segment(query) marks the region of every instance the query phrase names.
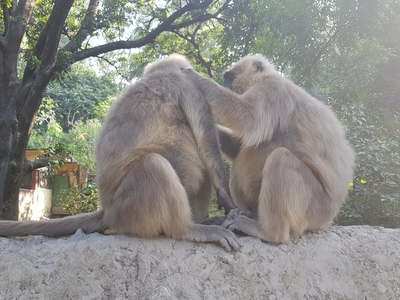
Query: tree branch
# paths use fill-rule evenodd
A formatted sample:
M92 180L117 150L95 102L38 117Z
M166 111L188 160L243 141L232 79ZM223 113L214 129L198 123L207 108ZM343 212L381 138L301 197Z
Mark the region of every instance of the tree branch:
M16 1L13 1L12 8L10 9L5 8L8 12L8 23L7 21L8 28L5 35L4 35L7 42L10 46L10 51L17 51L17 54L26 29L27 24L32 12L34 5L35 0L20 0L16 6Z
M303 74L295 83L299 85L300 84L305 80L305 78L311 74L312 70L321 58L324 53L339 36L349 24L351 18L351 14L350 13L345 21L341 27L336 30L321 49L320 49L315 57L303 73Z
M2 59L8 62L1 67L6 68L2 72L2 83L8 85L12 84L14 85L18 82L17 71L18 54L20 49L20 45L26 29L27 24L34 6L34 0L24 0L19 1L13 1L12 5L9 9L3 4L4 21L5 31L2 37L0 46L4 50Z
M226 0L219 10L218 10L213 14L208 14L202 15L194 19L184 22L174 25L173 24L171 25L169 30L171 31L180 29L194 24L199 22L203 22L217 17L221 12L228 8L230 1L231 0Z
M40 35L33 51L33 56L37 57L41 62L40 68L44 74L44 70L48 68L54 64L58 46L62 30L66 19L74 1L75 0L64 0L62 1L56 1L46 26ZM32 67L32 65L28 63L24 71L23 83L32 80L35 75L35 71L38 67Z
M24 159L24 163L22 165L17 163L17 161L13 160L10 163L10 168L16 170L23 175L25 175L39 168L48 166L50 161L50 158L40 158L42 159L37 159L33 161L30 161L26 159Z
M203 9L209 6L214 0L207 0L200 3L190 3L179 9L175 12L156 28L144 37L135 41L122 41L114 42L95 47L78 52L73 55L74 61L80 61L89 57L92 57L109 52L120 49L127 49L138 48L143 46L154 41L156 37L160 34L165 31L170 31L173 29L177 29L202 21L212 18L212 15L208 14L203 15L198 17L191 21L182 23L172 26L173 22L186 13L190 11L199 9Z
M9 29L9 25L10 15L9 7L8 9L4 3L1 7L2 7L3 17L4 31L3 35L0 35L0 45L3 46L4 46L5 39L4 37L6 36Z
M26 170L28 174L34 170L44 167L48 166L50 161L50 158L41 158L43 159L38 159L31 162L28 162L28 165Z
M70 52L74 52L78 50L85 39L94 32L94 21L97 15L98 10L99 8L100 0L90 0L84 19L80 28L76 35L75 35L67 45L65 45L63 49Z
M119 71L117 66L112 62L105 57L103 56L98 56L96 57L102 60L103 60L114 68L117 73L118 74L127 81L130 81L128 77L127 77Z
M315 57L303 73L303 74L296 82L297 85L299 85L304 81L307 76L309 76L312 70L315 65L321 58L324 53L328 48L334 41L338 36L341 31L341 30L338 29L330 38L326 43L319 51Z
M61 35L62 30L66 19L73 4L74 0L64 0L60 1L57 1L50 16L48 23L46 24L47 32L45 42L43 46L39 57L41 61L41 68L45 69L54 64Z
M200 25L198 25L192 34L188 33L189 36L182 34L178 31L174 31L172 32L192 45L195 50L193 53L197 61L207 69L207 73L210 78L214 77L213 76L213 73L211 67L211 62L207 62L203 57L201 54L200 46L199 45L196 41L196 35L199 29L200 29Z

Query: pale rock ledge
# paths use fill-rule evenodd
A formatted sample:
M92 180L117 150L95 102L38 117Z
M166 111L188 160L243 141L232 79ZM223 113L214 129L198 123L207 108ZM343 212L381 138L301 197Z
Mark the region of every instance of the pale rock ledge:
M63 238L51 238L36 236L14 239L0 237L0 299L208 299L372 299L400 299L400 229L387 229L379 227L354 226L350 227L334 227L315 233L309 233L299 239L284 245L271 245L249 237L241 237L242 251L238 253L228 253L216 244L200 244L163 238L148 240L129 237L95 234L86 235L80 230L72 236Z

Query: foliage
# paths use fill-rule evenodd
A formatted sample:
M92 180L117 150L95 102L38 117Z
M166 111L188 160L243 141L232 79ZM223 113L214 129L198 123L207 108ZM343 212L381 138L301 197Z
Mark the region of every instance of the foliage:
M28 145L32 149L42 149L47 151L48 155L61 158L61 163L65 158L70 159L71 155L77 162L86 166L89 173L94 174L95 172L95 143L101 127L101 122L97 119L91 119L77 125L66 133L62 131L57 123L54 125L49 126L49 130L42 135L35 131L33 132ZM56 132L53 128L59 128Z
M59 195L53 199L53 206L60 206L70 215L74 215L80 213L84 213L94 211L100 209L99 198L96 185L91 182L86 188L80 189L75 187L65 190L61 191Z
M50 83L48 91L39 109L28 145L32 149L40 149L47 150L48 155L61 158L61 164L63 159L72 157L77 161L87 167L89 173L95 173L95 142L103 120L112 102L123 85L116 85L112 80L110 74L103 76L97 76L94 71L83 65L77 64L62 78L55 82ZM56 160L51 161L57 164Z
M60 142L68 146L68 151L75 160L87 167L89 173L94 174L96 169L95 154L95 150L96 140L101 128L101 122L97 119L91 119L93 120L88 120L84 123L78 124L75 128L71 129L68 133L64 134Z
M90 69L82 64L74 64L69 72L57 80L50 83L45 95L45 99L51 99L53 105L50 110L46 109L47 113L52 113L65 133L78 124L97 117L96 110L101 109L106 104L103 102L109 103L123 87L114 83L113 73L109 73L98 77L94 70Z
M356 169L349 195L349 199L342 209L337 221L340 224L362 224L377 225L389 227L400 227L400 151L400 145L398 139L400 132L400 121L397 116L393 119L389 119L389 125L381 118L389 114L379 109L372 110L367 108L362 104L357 105L342 106L341 115L345 115L348 122L347 126L352 129L347 133L357 154ZM380 117L376 110L381 112Z

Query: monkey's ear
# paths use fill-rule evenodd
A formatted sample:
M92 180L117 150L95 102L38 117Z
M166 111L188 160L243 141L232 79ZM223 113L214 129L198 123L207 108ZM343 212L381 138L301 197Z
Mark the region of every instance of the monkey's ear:
M255 61L254 65L256 69L257 72L262 72L264 68L262 62L260 61L256 62Z

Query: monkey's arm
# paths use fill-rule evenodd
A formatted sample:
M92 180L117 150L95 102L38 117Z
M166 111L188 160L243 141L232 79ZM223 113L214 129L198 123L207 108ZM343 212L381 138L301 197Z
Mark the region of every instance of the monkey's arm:
M205 97L207 102L211 105L213 111L217 117L221 119L222 123L237 133L241 138L244 146L253 146L265 141L269 141L272 137L275 127L275 120L269 111L264 108L265 102L258 99L259 93L250 96L253 91L250 89L242 95L237 94L225 87L219 85L211 79L203 77L192 69L182 69L182 71L189 80L202 92Z
M188 91L183 95L184 99L180 99L180 103L189 124L192 130L199 152L201 158L206 166L211 178L214 188L215 186L219 206L220 208L224 207L226 213L237 206L233 202L230 194L228 178L226 173L225 166L220 153L220 148L215 127L213 118L210 107L200 93L194 89L190 92L188 87Z
M230 129L226 127L220 125L216 125L217 128L221 150L227 157L229 160L233 160L236 157L240 151L242 145L241 140L240 138L233 136L233 131Z

